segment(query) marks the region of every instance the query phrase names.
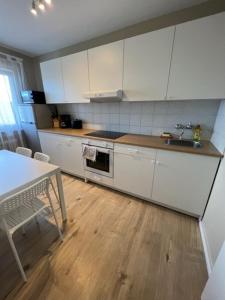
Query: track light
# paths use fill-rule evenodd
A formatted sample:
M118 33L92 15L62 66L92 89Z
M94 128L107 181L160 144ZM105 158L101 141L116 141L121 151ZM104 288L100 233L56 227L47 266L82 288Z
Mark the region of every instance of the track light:
M37 15L38 11L37 12L37 8L41 10L41 11L45 11L45 7L46 9L45 4L46 4L50 6L51 6L52 2L52 0L32 0L32 6L30 11L33 15Z
M36 7L35 2L36 1L32 1L32 6L31 10L30 10L33 15L37 15Z
M42 0L39 0L39 2L38 6L40 10L44 11L45 9L45 7Z

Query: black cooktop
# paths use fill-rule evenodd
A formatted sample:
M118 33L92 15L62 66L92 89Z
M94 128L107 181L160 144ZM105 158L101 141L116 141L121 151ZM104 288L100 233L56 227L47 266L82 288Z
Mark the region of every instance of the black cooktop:
M105 131L99 130L97 131L92 132L84 135L89 136L102 138L113 139L113 140L123 136L127 133L116 132L110 131Z

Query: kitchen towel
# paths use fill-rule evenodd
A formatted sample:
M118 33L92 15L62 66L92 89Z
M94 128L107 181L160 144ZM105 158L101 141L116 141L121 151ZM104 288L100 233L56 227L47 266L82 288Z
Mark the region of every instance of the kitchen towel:
M90 160L94 162L96 161L96 159L97 149L95 147L91 146L84 145L83 148L83 158Z

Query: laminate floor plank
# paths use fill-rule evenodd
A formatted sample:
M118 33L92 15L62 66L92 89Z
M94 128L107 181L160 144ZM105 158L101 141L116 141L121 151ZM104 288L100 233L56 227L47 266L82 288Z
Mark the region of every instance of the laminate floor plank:
M27 231L25 237L19 231L15 236L15 243L28 276L28 283L23 284L5 236L0 236L1 247L0 252L0 299L35 300L130 300L200 300L201 292L207 279L206 267L199 230L198 223L195 219L115 191L90 183L86 184L82 180L64 174L63 181L68 218L68 222L64 228L64 242L60 244L52 217L49 222L39 217L39 229L34 222L27 225ZM53 200L60 221L60 211L56 199Z

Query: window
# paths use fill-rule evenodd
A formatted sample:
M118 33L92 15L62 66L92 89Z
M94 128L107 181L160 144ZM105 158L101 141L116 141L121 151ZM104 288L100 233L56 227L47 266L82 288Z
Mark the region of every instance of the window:
M0 72L0 126L12 126L16 125L16 120L13 109L12 90L10 82L10 78L9 75L3 73L1 74Z

